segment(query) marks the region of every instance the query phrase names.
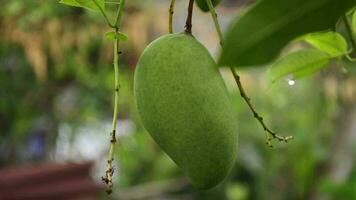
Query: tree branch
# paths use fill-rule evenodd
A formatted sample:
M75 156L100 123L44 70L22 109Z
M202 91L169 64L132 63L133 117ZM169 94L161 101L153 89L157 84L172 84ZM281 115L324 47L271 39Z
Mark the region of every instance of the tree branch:
M274 139L278 139L279 141L283 141L287 142L292 139L293 139L293 136L289 136L285 137L277 135L277 134L270 130L264 122L263 119L258 113L252 104L250 99L247 95L245 91L241 82L240 77L233 68L233 67L230 66L230 70L232 73L234 77L236 83L240 92L241 97L243 98L252 112L254 117L255 117L263 128L266 133L266 144L272 148L271 139L268 134L270 134ZM216 30L219 37L221 47L222 45L223 47L224 40L220 25L218 21L217 15L214 8L212 3L211 0L206 0L207 4L208 4L211 15L213 19Z
M117 141L116 138L117 127L118 115L119 93L120 86L119 81L119 53L120 55L119 47L120 43L119 38L116 37L115 41L114 42L114 59L113 61L115 77L114 100L114 108L112 125L112 129L110 135L111 139L110 140L110 145L108 158L107 163L107 169L103 178L102 176L102 181L107 184L107 194L111 194L113 189L113 185L114 165L113 165L115 150L115 146ZM121 23L121 19L123 12L125 4L125 0L121 0L116 19L114 27L116 35L118 36Z

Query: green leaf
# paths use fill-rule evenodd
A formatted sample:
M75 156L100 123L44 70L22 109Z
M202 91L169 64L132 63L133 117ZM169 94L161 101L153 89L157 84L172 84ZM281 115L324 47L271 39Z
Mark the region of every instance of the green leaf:
M209 7L207 3L207 0L196 0L194 1L198 4L197 5L202 11L207 12L209 11ZM221 1L222 0L211 0L212 3L215 8Z
M270 83L274 83L282 78L287 76L294 80L300 78L301 78L314 73L322 68L328 64L332 57L325 53L315 49L307 49L305 50L301 50L290 54L282 58L274 63L270 68L267 73L267 77Z
M300 39L305 41L314 47L334 57L344 55L348 53L347 41L346 40L342 35L336 32L325 32L323 33L314 33L303 36Z
M125 34L121 32L119 32L117 36L117 38L121 41L127 41L128 40L128 36Z
M109 31L111 32L107 32L105 35L105 38L110 41L116 41L114 40L119 39L121 41L126 41L128 40L128 36L125 34L121 32L118 32L117 34L113 31Z
M116 37L116 35L114 31L110 31L110 32L105 33L105 38L110 41L115 41Z
M60 0L59 4L60 3L65 4L70 6L86 8L87 9L95 11L100 11L99 7L95 4L94 0ZM96 1L101 8L104 9L105 9L105 0L96 0Z
M341 15L356 5L356 0L260 0L244 15L235 19L227 32L226 39L218 65L243 66L260 65L268 63L274 59L288 42L299 36L309 33L322 31L333 27Z

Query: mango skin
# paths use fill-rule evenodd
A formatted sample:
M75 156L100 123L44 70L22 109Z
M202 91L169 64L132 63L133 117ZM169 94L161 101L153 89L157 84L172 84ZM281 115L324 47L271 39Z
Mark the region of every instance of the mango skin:
M208 189L220 183L227 175L235 162L237 147L237 120L228 92L215 62L205 47L192 36L182 33L165 35L154 41L145 49L139 60L134 77L134 93L139 114L144 126L158 144L186 174L197 189Z
M209 7L206 1L207 0L195 0L198 6L202 11L207 12L209 11ZM214 7L216 7L221 1L222 0L211 0Z

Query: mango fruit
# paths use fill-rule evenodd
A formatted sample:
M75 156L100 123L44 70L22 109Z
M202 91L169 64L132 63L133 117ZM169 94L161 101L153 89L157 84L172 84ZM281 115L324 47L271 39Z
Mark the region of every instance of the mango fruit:
M209 11L209 7L206 0L195 0L197 4L197 5L202 11L207 12ZM221 1L222 0L211 0L214 7L216 7Z
M134 91L138 112L145 128L157 143L183 171L187 175L194 186L200 189L208 189L220 183L227 175L234 164L237 148L237 122L235 113L226 87L220 74L216 63L206 48L192 36L184 33L164 35L155 40L145 49L138 62L134 78Z

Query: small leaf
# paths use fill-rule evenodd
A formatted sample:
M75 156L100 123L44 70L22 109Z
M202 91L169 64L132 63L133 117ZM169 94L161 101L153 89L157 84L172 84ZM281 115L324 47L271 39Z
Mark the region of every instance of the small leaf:
M107 32L105 35L105 38L110 41L115 41L117 39L120 41L126 41L128 40L128 36L125 34L121 32L118 32L117 34L113 31L109 31L111 32Z
M125 34L121 32L119 32L117 36L117 38L121 41L127 41L128 40L128 36Z
M267 77L270 83L273 83L281 79L286 76L291 76L290 78L294 80L300 78L301 78L314 73L322 68L328 64L332 57L325 53L315 49L307 49L305 50L301 50L290 54L282 58L274 63L270 68L267 73Z
M242 66L263 65L271 61L277 56L284 46L294 39L302 35L309 33L323 31L333 27L341 15L355 6L356 6L356 0L260 0L248 11L242 17L238 17L234 20L229 29L219 62L219 65L226 65L239 67Z
M110 31L110 32L105 33L105 38L110 41L115 41L116 39L116 33L114 31Z
M95 0L61 0L59 3L65 4L70 6L79 7L85 8L90 10L97 11L99 12L100 10L99 8L94 1ZM96 1L101 8L104 9L105 9L105 0L96 0Z
M346 39L340 34L336 32L325 32L323 33L314 33L303 36L300 39L305 41L314 47L334 57L340 56L348 53L347 44Z

